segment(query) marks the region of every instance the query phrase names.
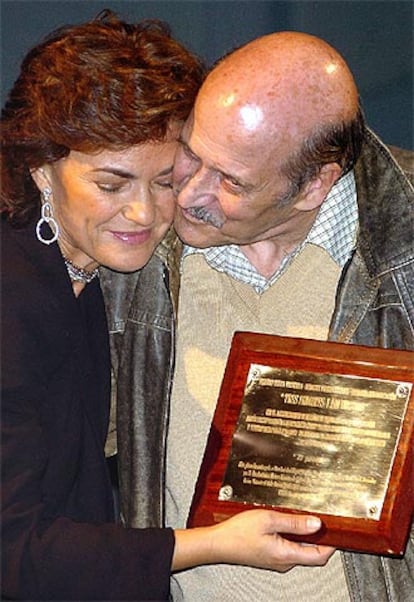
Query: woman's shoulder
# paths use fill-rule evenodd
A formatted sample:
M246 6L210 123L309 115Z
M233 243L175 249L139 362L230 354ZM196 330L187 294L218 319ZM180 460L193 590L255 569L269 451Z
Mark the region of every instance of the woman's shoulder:
M33 243L33 239L35 235L35 225L31 224L27 224L22 226L15 226L3 215L0 221L1 259L3 265L6 262L10 260L15 261L21 261L28 255L25 251ZM4 265L5 270L9 266Z
M67 308L71 306L70 288L65 292L64 274L60 279L59 250L44 247L29 230L15 229L4 221L1 225L2 248L1 259L1 334L3 385L15 381L18 375L21 382L32 382L40 375L45 377L64 361L71 349L71 330L70 325L71 315ZM58 286L52 286L56 281Z
M62 266L59 265L61 261L59 250L44 246L36 239L35 226L31 225L21 228L15 228L6 221L1 220L1 282L2 334L7 333L9 337L18 336L24 338L29 335L40 338L53 336L65 326L64 308L70 301L65 303L65 299L70 295L70 288L65 289L65 273L61 274Z
M30 233L27 227L19 228L13 227L7 220L1 219L1 269L2 291L2 302L7 303L10 297L17 305L27 302L30 296L29 291L33 292L36 287L38 269L36 254L36 248L32 243Z
M48 295L53 297L53 290L50 286L51 276L65 276L63 260L56 243L49 246L43 244L36 238L36 222L31 222L21 227L15 227L6 220L2 218L0 235L1 241L2 286L11 282L16 289L40 290L44 288L48 289Z

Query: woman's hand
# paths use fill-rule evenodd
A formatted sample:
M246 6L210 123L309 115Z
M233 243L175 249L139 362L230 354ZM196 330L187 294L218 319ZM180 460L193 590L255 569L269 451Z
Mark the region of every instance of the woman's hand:
M206 527L175 531L176 542L173 559L172 571L203 564L223 563L245 565L285 572L297 565L321 566L326 563L335 550L331 547L292 542L284 538L279 534L287 533L301 535L317 532L321 525L320 519L306 515L285 514L275 511L258 509L240 513L225 521L210 527Z

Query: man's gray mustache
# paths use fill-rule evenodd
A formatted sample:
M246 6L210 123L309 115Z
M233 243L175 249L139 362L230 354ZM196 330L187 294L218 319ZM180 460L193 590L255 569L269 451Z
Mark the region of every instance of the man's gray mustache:
M186 211L194 217L217 228L221 228L224 223L224 219L221 218L213 214L207 209L203 207L191 207Z

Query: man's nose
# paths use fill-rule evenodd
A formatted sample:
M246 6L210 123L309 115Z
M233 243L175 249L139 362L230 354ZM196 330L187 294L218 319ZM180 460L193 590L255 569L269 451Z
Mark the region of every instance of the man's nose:
M197 206L205 205L206 200L211 200L211 197L216 195L214 175L202 167L186 175L179 183L176 190L177 203L182 207Z

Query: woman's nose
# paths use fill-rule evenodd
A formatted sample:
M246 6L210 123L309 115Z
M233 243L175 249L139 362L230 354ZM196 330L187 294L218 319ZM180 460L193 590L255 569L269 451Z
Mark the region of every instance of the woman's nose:
M155 215L154 205L149 196L141 196L133 200L124 206L123 211L125 218L140 225L147 226L153 223Z

